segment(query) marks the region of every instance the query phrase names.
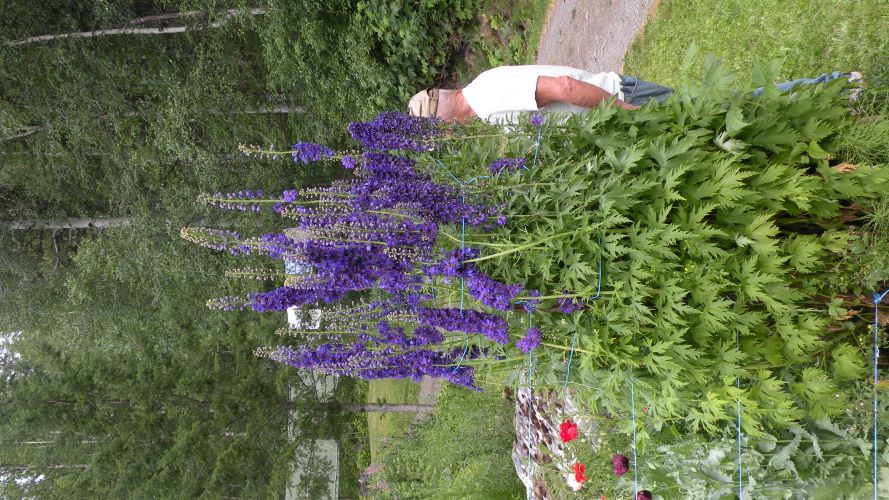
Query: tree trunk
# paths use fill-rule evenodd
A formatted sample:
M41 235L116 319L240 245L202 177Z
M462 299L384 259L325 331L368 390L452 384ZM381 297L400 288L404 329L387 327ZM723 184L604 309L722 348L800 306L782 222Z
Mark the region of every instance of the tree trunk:
M377 403L368 403L364 404L358 404L344 405L343 408L345 411L356 412L408 412L415 413L424 411L428 411L434 408L434 404L399 404Z
M97 228L101 229L128 225L133 222L133 218L127 217L113 217L109 218L89 218L75 219L53 220L44 220L38 219L13 221L9 224L9 228L14 230L33 229L82 229Z
M216 21L204 26L193 27L185 26L180 26L149 28L136 28L130 27L67 33L36 36L10 42L14 45L23 45L38 42L69 38L87 38L112 35L125 34L162 35L180 33L192 30L199 30L207 28L215 28L221 26L224 21ZM268 13L270 9L262 8L252 8L249 12L250 16L262 15ZM222 13L222 17L225 19L235 16L241 12L239 9L231 9ZM184 15L192 13L194 11L189 11L181 14ZM172 16L171 13L165 16Z
M9 141L26 137L31 135L38 131L43 127L39 126L26 126L17 134L3 138L1 142Z

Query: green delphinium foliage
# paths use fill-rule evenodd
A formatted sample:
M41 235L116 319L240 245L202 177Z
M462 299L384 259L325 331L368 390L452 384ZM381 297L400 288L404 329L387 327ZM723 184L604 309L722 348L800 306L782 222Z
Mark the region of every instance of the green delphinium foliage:
M692 432L716 434L735 417L735 401L741 400L743 433L758 436L770 429L790 429L802 422L835 416L845 408L849 397L845 380L860 376L862 347L828 334L838 321L830 317L825 299L833 294L825 275L833 272L844 243L845 217L857 212L853 202L872 199L889 189L889 168L863 164L846 173L831 167L837 131L848 113L841 82L782 93L769 84L759 98L731 90L731 76L709 60L703 88L688 86L661 106L651 104L631 113L608 105L545 126L533 169L489 178L486 186L506 207L509 223L484 240L500 246L485 248L478 263L501 281L523 283L547 296L568 293L591 297L597 292L597 261L603 261L602 296L573 315L539 314L535 321L551 339L539 353L538 363L564 369L572 337L577 336L572 378L592 406L624 418L629 433L629 372L632 368L636 401L652 410L637 430L640 447L648 441L648 433L673 424ZM476 147L473 153L488 160L496 153L534 152L536 130L524 134L515 131ZM777 67L770 65L755 68L756 84L768 84Z

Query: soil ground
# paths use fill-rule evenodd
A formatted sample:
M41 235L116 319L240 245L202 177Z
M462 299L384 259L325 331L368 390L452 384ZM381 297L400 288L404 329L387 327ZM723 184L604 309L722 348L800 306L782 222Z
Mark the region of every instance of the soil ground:
M649 15L657 8L658 0L551 0L538 49L537 63L570 66L594 72L608 71L621 72L625 55L635 36L641 29Z

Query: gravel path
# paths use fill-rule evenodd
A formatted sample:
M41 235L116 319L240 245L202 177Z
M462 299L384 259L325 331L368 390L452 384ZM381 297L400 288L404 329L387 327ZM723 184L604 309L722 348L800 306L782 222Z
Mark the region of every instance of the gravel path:
M442 384L441 380L432 378L424 375L420 383L420 390L418 398L418 403L423 404L435 404L442 388ZM420 424L430 416L433 410L431 407L430 409L419 412L415 415L413 423L415 425Z
M634 37L641 29L646 19L657 7L658 0L551 0L547 17L538 52L537 63L571 66L594 72L607 71L621 72L625 55Z

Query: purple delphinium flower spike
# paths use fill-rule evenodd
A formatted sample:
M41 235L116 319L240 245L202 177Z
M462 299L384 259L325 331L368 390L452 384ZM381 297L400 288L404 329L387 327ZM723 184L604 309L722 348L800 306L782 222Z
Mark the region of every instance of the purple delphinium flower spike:
M292 156L295 163L301 162L306 165L324 158L329 158L333 156L333 151L325 146L318 144L298 142L292 146Z
M538 347L541 343L541 331L537 328L529 328L523 338L516 342L516 347L520 350L526 353Z
M489 165L489 169L492 174L498 174L502 172L511 173L523 167L527 160L523 158L503 158L496 160Z
M428 151L434 149L435 143L429 140L442 135L442 122L436 118L427 118L411 116L394 112L383 112L370 122L355 122L348 125L348 130L353 138L369 149L384 150L397 150Z

